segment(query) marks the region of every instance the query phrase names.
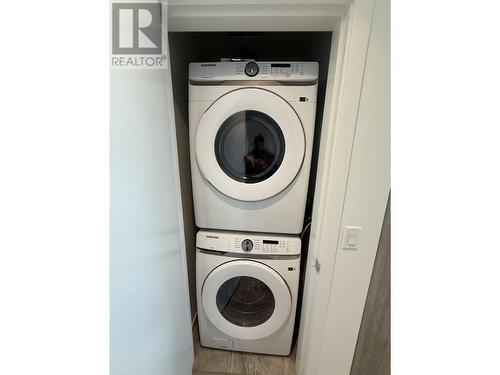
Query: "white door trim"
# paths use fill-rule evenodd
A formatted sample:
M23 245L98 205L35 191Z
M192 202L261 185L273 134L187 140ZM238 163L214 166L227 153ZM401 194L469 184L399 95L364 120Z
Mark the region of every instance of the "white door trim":
M212 32L221 31L330 31L337 28L338 22L342 16L346 15L352 0L245 0L241 1L229 0L169 0L169 31L187 32L192 31Z
M358 143L357 127L365 75L367 52L369 47L375 0L354 2L348 17L342 21L339 39L340 46L335 75L341 79L334 82L334 100L324 100L333 107L325 110L330 116L324 118L315 202L314 206L305 290L297 355L299 375L331 373L337 375L349 375L351 367L362 315L385 209L389 187L388 174L388 164L385 159L388 146L385 142L387 122L373 122L374 127L381 132L384 141L374 140L376 152L382 150L382 156L374 156L376 166L383 171L371 181L376 192L371 196L364 195L365 201L371 203L366 209L351 203L347 207L346 194L350 189L364 192L363 187L351 185L351 170L355 139ZM342 226L365 223L364 234L370 231L371 235L363 237L365 248L357 252L341 251ZM312 266L317 260L320 267L319 273ZM383 91L379 94L384 102L387 93ZM352 221L346 223L346 211ZM371 164L361 159L362 166Z
M298 374L318 374L321 357L321 345L323 344L324 328L327 318L337 245L339 240L343 208L349 171L350 159L354 138L357 114L361 92L374 0L357 1L351 8L348 16L343 19L337 41L333 39L333 44L338 43L338 56L332 47L331 68L336 60L335 71L329 70L328 84L333 86L332 90L327 87L327 93L332 95L325 100L325 115L323 121L313 214L302 311L297 354L297 366ZM319 274L312 266L317 260L321 266ZM358 332L352 332L357 337Z

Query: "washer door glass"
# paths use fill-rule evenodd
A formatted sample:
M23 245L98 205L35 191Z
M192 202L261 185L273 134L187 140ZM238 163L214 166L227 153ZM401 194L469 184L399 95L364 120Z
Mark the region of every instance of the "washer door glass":
M228 176L237 181L245 183L254 183L264 181L275 173L281 164L285 153L285 141L279 125L268 115L255 110L246 110L231 115L220 127L215 140L215 154L220 167Z
M272 316L275 306L275 300L272 292L268 286L256 278L245 276L231 278L222 284L217 293L216 300L217 306L222 316L233 324L243 327L252 327L257 326L265 322Z

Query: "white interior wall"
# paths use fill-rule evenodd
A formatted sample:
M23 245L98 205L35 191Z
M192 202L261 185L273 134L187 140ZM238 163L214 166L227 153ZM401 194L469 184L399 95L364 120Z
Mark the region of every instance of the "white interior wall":
M166 72L162 70L112 70L110 80L110 301L110 370L112 374L186 374L191 367L194 353L191 339L184 334L190 326L184 253L184 241L179 236L183 225L180 219L176 152L172 129L170 81Z
M389 0L376 0L374 8L361 94L359 105L345 197L342 213L341 229L347 226L358 226L362 228L357 251L343 250L342 245L343 230L341 230L337 245L326 320L326 324L322 326L324 335L318 344L319 352L315 355L316 366L319 374L330 374L348 375L350 371L365 302L378 244L390 187L390 65L389 42Z
M343 205L348 176L349 165L364 68L373 6L373 1L366 0L355 4L350 10L349 15L343 19L338 34L338 48L332 51L332 62L335 58L335 70L331 69L329 73L327 95L325 102L325 113L318 166L318 172L310 240L308 260L309 267L305 269L305 286L297 353L297 374L318 374L318 354L321 350L322 340L326 320L330 289L339 230L341 223Z
M341 24L339 46L339 60L332 83L334 96L331 103L328 98L325 112L332 117L325 117L318 174L318 182L313 219L309 262L310 266L318 259L320 266L319 272L310 267L306 271L305 301L301 323L297 356L298 374L311 374L334 373L340 375L349 374L372 269L389 189L388 135L389 123L382 120L379 112L375 111L370 127L377 127L370 150L373 154L361 153L366 160L359 158L357 187L367 194L364 201L359 196L349 198L351 203L360 202L358 207L350 206L346 197L355 168L353 147L363 151L363 147L355 139L363 129L362 105L366 108L389 103L388 76L385 71L369 73L370 69L389 69L387 49L380 41L388 37L388 32L381 30L379 15L377 27L372 27L375 0L355 1ZM341 243L344 225L362 226L361 240L358 251L352 257L358 261L349 264L345 261ZM359 224L345 224L344 212L349 209L360 214ZM373 185L387 189L387 194L380 195ZM379 74L382 82L372 83ZM371 36L372 31L378 33L378 37ZM371 57L367 60L369 44ZM376 211L379 204L383 209Z

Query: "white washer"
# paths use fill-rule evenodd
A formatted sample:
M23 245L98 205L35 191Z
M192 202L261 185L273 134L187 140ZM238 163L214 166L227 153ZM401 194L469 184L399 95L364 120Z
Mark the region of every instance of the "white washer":
M296 234L301 232L308 188L316 109L318 66L317 62L250 62L191 63L189 67L189 122L192 182L196 225L201 228Z
M230 350L280 355L290 355L296 309L300 267L300 240L298 236L268 235L249 233L204 231L199 231L197 235L196 274L199 331L201 346Z

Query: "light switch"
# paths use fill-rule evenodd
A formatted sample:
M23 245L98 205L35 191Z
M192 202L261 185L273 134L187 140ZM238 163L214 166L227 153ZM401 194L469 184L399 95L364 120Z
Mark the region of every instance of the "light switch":
M352 247L356 246L357 242L357 238L355 234L355 233L350 232L349 234L348 232L348 237L347 244Z
M345 226L344 231L342 248L348 250L357 250L359 241L359 235L362 228L361 227Z

